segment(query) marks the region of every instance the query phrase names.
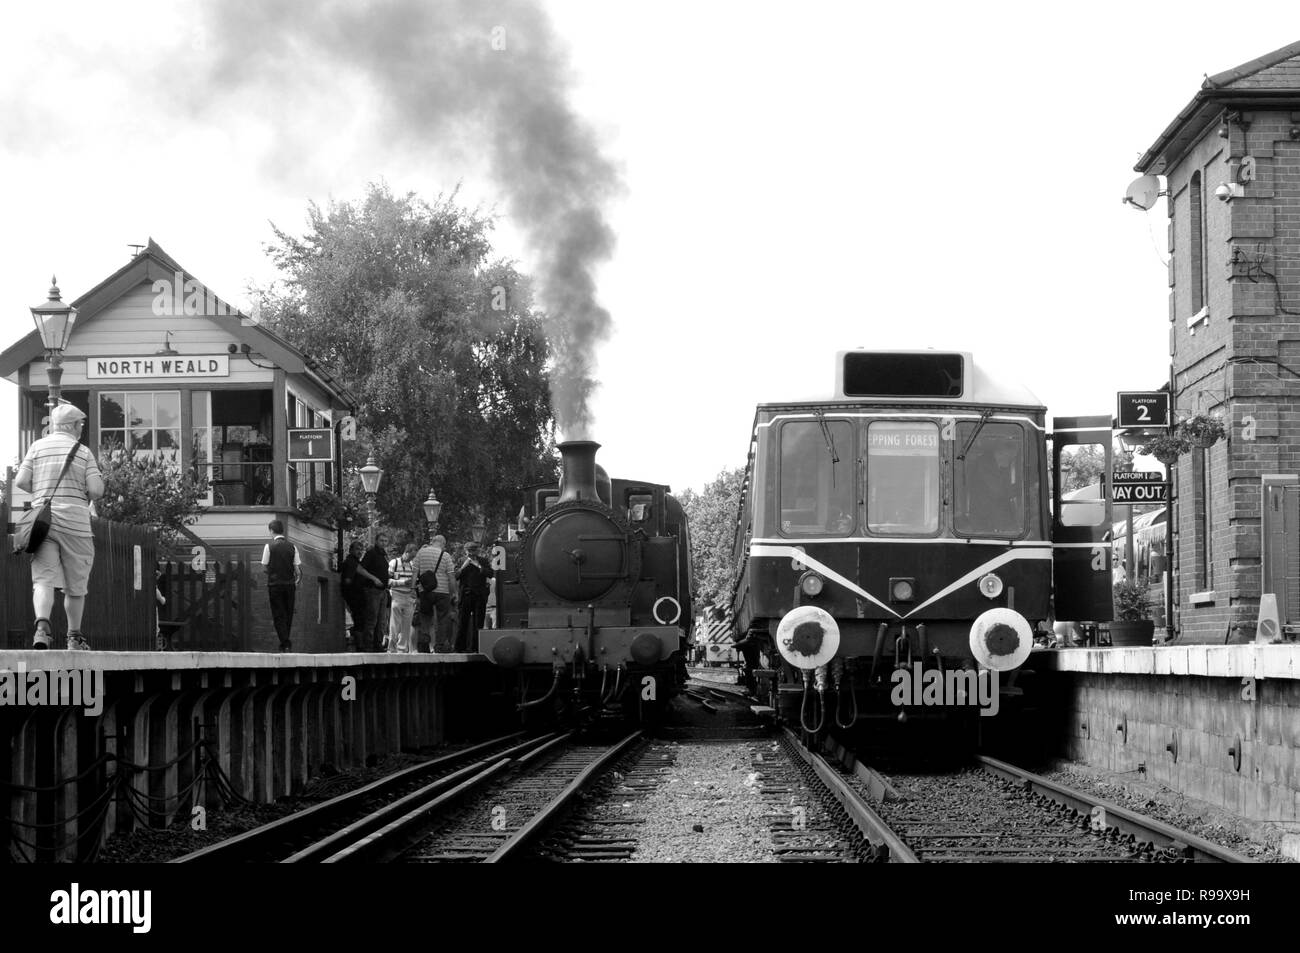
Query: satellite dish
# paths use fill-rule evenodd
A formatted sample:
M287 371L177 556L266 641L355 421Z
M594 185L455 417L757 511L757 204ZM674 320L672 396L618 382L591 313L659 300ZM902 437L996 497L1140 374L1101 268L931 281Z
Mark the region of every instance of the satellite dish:
M1128 187L1123 202L1145 211L1153 207L1158 197L1162 194L1157 176L1148 174L1138 178Z

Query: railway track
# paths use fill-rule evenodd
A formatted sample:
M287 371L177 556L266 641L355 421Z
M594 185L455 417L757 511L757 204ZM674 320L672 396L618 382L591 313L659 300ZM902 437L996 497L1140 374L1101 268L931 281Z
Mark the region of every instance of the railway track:
M954 863L971 862L1248 863L1249 858L1161 822L1043 778L996 759L982 756L963 769L926 773L878 773L858 763L847 769L826 765L819 771L832 771L873 846L876 859L898 862Z
M173 860L177 863L302 861L312 859L310 848L342 832L354 834L366 828L366 820L391 804L407 801L421 792L439 791L453 785L469 769L526 751L555 737L526 740L523 731L497 738L406 768L357 789Z

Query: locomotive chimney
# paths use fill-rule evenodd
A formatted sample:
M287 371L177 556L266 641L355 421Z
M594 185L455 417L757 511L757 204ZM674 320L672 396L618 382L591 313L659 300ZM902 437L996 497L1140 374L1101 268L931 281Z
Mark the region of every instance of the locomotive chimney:
M577 500L599 502L600 498L597 492L595 454L601 445L593 441L577 440L559 443L559 448L562 458L561 494L558 502Z

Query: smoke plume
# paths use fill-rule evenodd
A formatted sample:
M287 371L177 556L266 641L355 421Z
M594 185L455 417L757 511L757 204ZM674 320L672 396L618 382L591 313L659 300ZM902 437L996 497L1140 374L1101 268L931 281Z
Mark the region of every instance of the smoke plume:
M304 124L296 106L311 98L329 97L358 82L369 94L376 116L361 128L379 128L383 143L419 155L459 148L485 154L509 217L522 231L535 259L539 300L552 320L550 337L556 354L551 391L558 425L568 436L582 433L590 422L588 399L594 388L594 348L610 334L611 317L597 300L593 270L613 252L614 238L603 209L621 187L619 172L602 153L590 128L569 106L566 56L544 12L528 0L385 0L367 4L332 1L309 5L283 0L210 4L210 20L197 47L201 68L168 77L174 93L196 111L207 112L226 107L255 110L274 129L273 156L287 166L310 160L312 143L346 128L352 117L338 116L339 127L324 130Z

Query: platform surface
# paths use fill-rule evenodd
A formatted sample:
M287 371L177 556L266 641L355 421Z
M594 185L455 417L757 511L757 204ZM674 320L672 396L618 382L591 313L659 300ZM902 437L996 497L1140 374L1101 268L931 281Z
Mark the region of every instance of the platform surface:
M1026 668L1042 671L1079 672L1110 674L1300 679L1300 644L1255 644L1225 645L1196 644L1152 647L1079 648L1035 650L1025 664Z
M107 671L175 671L210 669L234 670L243 669L304 669L361 666L486 663L486 657L476 653L419 653L415 654L361 653L306 653L143 651L126 652L47 650L0 650L0 669L14 671L21 662L27 671L82 669L92 668Z

